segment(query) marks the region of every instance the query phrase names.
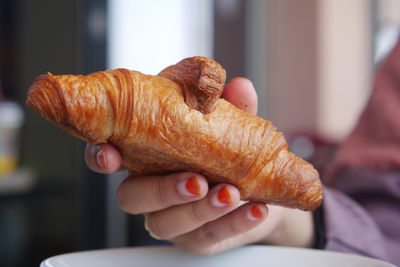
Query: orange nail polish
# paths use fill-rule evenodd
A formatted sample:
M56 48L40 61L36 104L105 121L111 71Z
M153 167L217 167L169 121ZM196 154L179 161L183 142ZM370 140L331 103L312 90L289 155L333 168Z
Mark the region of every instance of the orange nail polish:
M264 215L259 206L258 205L254 205L251 209L251 216L256 219L260 219L264 217Z
M220 189L217 195L217 198L220 203L225 204L229 204L233 202L233 201L229 192L226 186L225 186L221 189Z
M201 195L201 188L199 183L196 177L193 176L188 179L187 180L185 184L185 188L189 193L194 195L199 196Z
M98 151L97 156L97 162L100 166L101 167L105 169L109 168L108 167L108 164L106 154L103 148L102 148Z

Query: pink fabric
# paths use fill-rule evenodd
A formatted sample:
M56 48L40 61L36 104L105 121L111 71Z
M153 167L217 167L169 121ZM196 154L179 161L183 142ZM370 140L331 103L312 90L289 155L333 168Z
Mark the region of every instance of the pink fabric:
M400 167L400 40L395 47L383 63L379 66L376 77L373 91L370 100L359 121L355 128L341 146L331 167L329 173L333 173L337 169L344 165L350 165L383 170Z
M393 263L400 266L400 39L394 49L378 69L373 91L370 99L356 127L340 147L333 162L328 169L328 183L331 187L324 187L323 214L323 223L326 241L324 249L353 253L379 258Z

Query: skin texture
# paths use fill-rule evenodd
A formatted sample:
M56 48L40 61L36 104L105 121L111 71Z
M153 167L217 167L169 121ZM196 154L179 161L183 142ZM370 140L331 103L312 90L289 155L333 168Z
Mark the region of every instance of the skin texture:
M254 243L303 247L313 247L315 236L312 217L312 213L254 202L240 202L240 194L238 189L232 185L223 183L210 187L204 177L200 174L188 172L184 172L162 176L149 176L143 177L130 174L121 184L117 193L121 209L132 214L144 214L146 221L145 227L154 238L167 240L179 247L200 254L209 255L243 245ZM85 153L85 159L88 166L94 171L101 173L112 173L120 169L121 163L121 156L113 146L107 144L103 145L87 145ZM235 78L225 88L222 97L237 107L254 115L257 113L257 94L251 82L243 78ZM188 193L185 184L189 179L198 181L191 188L195 190L196 194Z

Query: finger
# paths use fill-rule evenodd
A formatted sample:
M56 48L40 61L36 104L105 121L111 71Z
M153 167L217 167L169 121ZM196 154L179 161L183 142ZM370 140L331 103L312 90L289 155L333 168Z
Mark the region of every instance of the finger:
M261 203L247 203L228 214L214 221L210 222L191 232L171 240L175 244L186 249L199 254L213 254L255 241L250 238L243 238L243 236L248 231L263 222L267 216L268 212L268 209L266 205Z
M258 105L258 99L256 91L251 81L245 78L238 77L233 79L226 87L223 92L222 97L237 107L254 115L258 114L257 113Z
M120 185L117 193L121 209L129 213L134 214L146 213L161 210L172 206L186 203L203 198L208 193L208 184L206 179L201 175L189 172L185 172L163 176L133 177L131 176L125 179Z
M87 144L85 150L85 161L88 167L92 170L96 172L103 173L112 173L120 169L121 163L122 161L120 153L112 145L108 144L97 144L99 145L91 144Z
M208 222L216 219L231 211L238 206L240 199L240 194L237 188L229 184L219 184L210 190L206 198L183 205L172 207L168 209L151 213L145 215L146 218L147 228L152 235L160 239L168 240L188 232L192 231Z

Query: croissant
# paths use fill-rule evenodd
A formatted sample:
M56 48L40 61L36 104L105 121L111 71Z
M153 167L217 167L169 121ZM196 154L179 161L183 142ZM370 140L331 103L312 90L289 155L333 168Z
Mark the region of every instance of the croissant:
M86 75L53 75L49 73L37 77L28 91L26 104L51 122L62 127L65 131L90 143L111 143L122 153L122 165L143 175L160 174L183 171L191 171L203 174L211 184L224 182L233 184L240 190L242 200L256 201L305 210L313 210L319 206L322 200L322 188L318 173L312 165L288 151L288 146L282 133L278 132L271 122L242 111L220 97L225 84L225 70L215 61L202 57L194 57L185 59L178 63L165 69L157 76L146 75L136 71L121 69L102 71Z

